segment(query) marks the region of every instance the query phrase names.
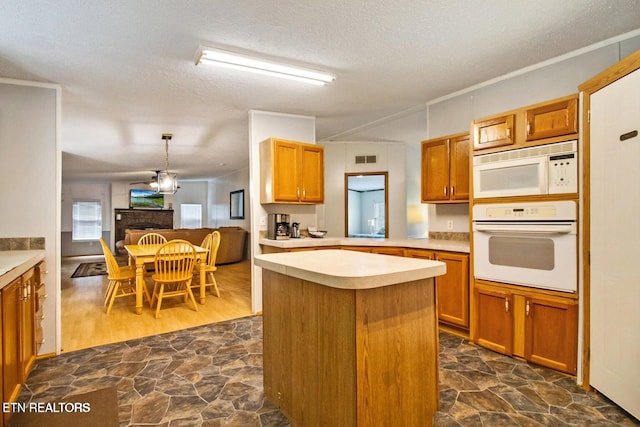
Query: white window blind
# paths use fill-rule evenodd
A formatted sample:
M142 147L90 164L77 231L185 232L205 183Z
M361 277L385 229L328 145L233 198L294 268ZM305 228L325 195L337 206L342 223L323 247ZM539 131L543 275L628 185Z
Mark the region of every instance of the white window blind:
M98 240L102 235L102 207L100 201L73 201L73 217L72 240L75 241L83 241Z
M180 204L180 222L181 228L202 228L202 204Z

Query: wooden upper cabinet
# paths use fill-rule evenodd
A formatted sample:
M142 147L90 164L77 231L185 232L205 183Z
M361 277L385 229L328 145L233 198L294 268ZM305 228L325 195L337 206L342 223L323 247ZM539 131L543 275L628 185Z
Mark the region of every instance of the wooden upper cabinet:
M449 138L422 142L422 202L432 202L445 201L449 200L449 173L450 167L449 163L450 159L449 152Z
M324 203L324 150L322 146L272 138L261 143L260 148L261 176L261 203L310 204Z
M422 142L422 159L421 194L423 203L459 203L468 201L469 195L469 164L470 138L468 133L464 133Z
M526 140L528 141L570 134L578 132L577 106L578 98L571 98L526 110Z
M513 145L515 142L515 114L504 115L474 122L473 126L474 150L480 150L490 148Z
M495 115L477 119L472 122L473 142L473 150L480 154L490 153L565 141L577 137L578 131L578 95L574 94L524 107Z
M273 189L274 201L287 202L297 202L299 199L298 195L299 189L299 177L300 160L299 162L300 151L299 144L286 141L274 141L273 146Z
M324 152L323 147L315 145L306 145L301 145L301 166L300 170L301 178L301 188L300 201L310 203L323 203L324 199Z
M450 197L452 200L463 201L468 201L470 191L470 138L469 133L461 136L452 138L450 142L450 187L451 185Z

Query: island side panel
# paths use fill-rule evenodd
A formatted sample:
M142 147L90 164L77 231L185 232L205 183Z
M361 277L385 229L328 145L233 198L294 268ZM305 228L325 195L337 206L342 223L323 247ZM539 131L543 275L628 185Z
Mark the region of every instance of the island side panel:
M290 277L263 269L263 284L264 386L265 394L270 401L278 406L294 426L356 426L356 419L355 306L355 291L334 288Z
M358 426L431 426L439 404L438 387L438 347L437 310L434 279L430 278L390 286L356 291L356 337L358 381Z
M300 344L302 333L302 284L301 280L286 276L263 269L263 361L264 393L269 400L280 408L290 421L302 420L302 407L295 404L296 394L301 391L304 360L303 355L297 348Z

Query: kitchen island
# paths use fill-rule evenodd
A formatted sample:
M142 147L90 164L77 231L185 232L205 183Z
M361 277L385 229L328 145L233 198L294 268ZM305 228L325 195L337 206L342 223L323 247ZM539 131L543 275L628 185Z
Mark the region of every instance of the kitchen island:
M438 331L434 277L444 274L446 269L442 262L359 252L327 249L322 251L290 252L256 255L255 264L263 268L264 393L289 419L293 426L431 426L438 407Z

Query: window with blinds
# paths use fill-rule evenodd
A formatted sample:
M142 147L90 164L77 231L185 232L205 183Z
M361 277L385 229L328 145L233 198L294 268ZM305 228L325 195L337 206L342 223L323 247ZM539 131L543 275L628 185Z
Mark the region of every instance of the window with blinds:
M86 201L78 200L73 202L73 210L72 241L89 241L98 240L102 235L102 206L100 201Z

